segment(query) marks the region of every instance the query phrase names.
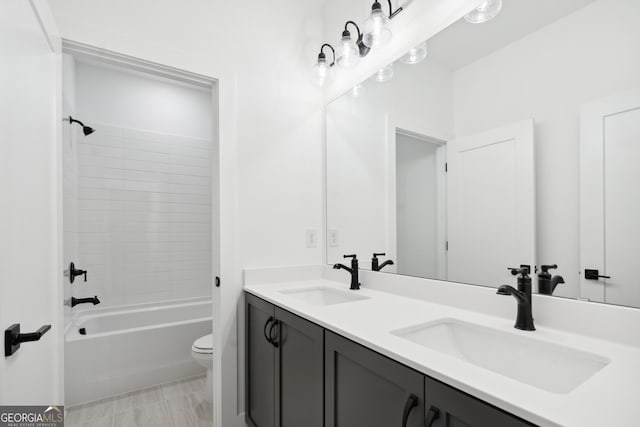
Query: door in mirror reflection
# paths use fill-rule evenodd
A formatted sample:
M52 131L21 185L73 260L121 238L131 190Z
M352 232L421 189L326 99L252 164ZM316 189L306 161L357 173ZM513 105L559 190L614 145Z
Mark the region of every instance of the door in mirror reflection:
M534 124L532 119L521 122L453 140L448 145L448 280L466 283L475 283L495 287L509 282L508 267L517 267L522 264L535 266Z
M446 176L445 172L446 156L446 144L442 141L412 132L400 129L396 130L396 236L397 252L396 270L398 274L446 280Z
M581 292L583 298L613 304L640 307L640 286L638 282L637 265L640 252L640 193L637 189L640 177L640 90L632 90L583 105L581 117L581 136L582 202L581 241L582 263ZM597 277L590 278L584 273L586 269L598 270Z

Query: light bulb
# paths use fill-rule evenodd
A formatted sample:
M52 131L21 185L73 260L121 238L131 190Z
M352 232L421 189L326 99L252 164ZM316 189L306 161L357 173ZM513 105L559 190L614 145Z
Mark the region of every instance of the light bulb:
M421 63L427 56L427 47L426 41L411 49L401 58L401 62L411 65Z
M393 64L390 64L382 68L376 73L374 77L375 81L382 83L391 80L394 74Z
M351 36L349 32L345 30L342 35L342 38L340 50L341 55L337 61L340 66L347 68L351 67L356 66L360 59L359 50L357 45Z
M329 66L323 53L318 56L318 60L314 68L315 73L315 78L316 82L319 86L323 86L328 75L329 71Z
M388 43L392 37L392 33L388 26L389 19L384 14L380 4L376 2L372 7L372 11L369 17L363 25L363 43L368 47L373 49L378 48Z
M477 8L465 15L465 20L470 23L476 24L486 22L496 17L500 12L502 8L502 0L484 0Z

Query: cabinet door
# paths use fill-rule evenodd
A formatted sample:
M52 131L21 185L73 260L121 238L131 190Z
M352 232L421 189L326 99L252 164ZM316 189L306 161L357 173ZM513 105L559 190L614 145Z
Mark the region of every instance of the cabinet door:
M253 427L275 427L275 348L268 338L269 330L275 323L275 311L274 306L252 295L245 293L246 339L246 416L248 424Z
M425 427L529 427L533 425L469 395L426 376L425 383Z
M323 396L324 366L323 361L324 333L323 328L281 309L277 308L275 314L278 324L276 359L276 427L323 427Z
M404 427L402 418L407 417L406 427L422 427L424 419L424 376L417 372L353 342L327 331L325 337L325 427Z

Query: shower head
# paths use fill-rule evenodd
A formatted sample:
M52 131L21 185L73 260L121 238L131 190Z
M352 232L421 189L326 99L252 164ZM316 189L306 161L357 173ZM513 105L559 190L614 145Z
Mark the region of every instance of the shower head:
M95 132L95 129L85 125L80 121L75 119L70 116L69 119L70 123L77 123L82 126L84 135L87 136Z

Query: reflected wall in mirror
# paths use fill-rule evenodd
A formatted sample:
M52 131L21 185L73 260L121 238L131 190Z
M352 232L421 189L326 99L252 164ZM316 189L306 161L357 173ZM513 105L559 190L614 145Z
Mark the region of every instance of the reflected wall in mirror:
M640 292L632 268L640 257L640 214L640 99L640 2L633 0L543 0L532 2L505 0L501 14L485 24L471 24L462 19L427 42L428 57L418 64L394 63L393 79L380 84L374 76L327 105L327 262L341 262L343 253L357 253L365 269L374 253L386 253L379 261L394 260L381 271L495 287L515 281L506 268L530 264L536 289L556 295L640 307ZM546 274L538 267L558 264Z

